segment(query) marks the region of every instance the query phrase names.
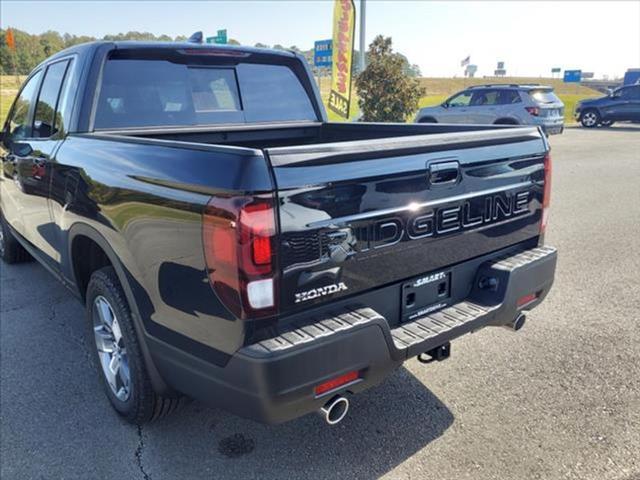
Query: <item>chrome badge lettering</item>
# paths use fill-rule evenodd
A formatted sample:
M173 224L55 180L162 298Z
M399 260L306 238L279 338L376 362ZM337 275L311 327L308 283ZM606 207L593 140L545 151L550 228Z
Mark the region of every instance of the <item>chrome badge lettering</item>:
M440 273L436 273L422 277L418 279L414 282L412 286L414 287L418 287L426 284L445 279L446 277L446 273L444 272L438 272Z
M295 303L303 302L315 299L320 297L337 293L341 291L347 290L348 288L342 281L336 284L332 284L302 292L295 293Z

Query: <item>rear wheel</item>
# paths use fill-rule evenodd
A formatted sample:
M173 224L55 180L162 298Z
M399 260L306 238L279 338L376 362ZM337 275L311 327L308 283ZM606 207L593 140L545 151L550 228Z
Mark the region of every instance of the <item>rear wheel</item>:
M180 402L180 398L164 398L154 392L148 375L133 324L131 312L113 267L105 267L93 273L87 286L86 305L90 335L94 340L95 363L103 382L107 396L115 410L129 422L135 424L142 424L160 417L175 410Z
M0 258L5 262L9 264L24 262L31 259L30 255L15 238L8 225L1 213L0 214Z
M580 121L583 127L588 128L593 128L597 126L601 121L599 113L596 110L590 109L583 112L581 116Z

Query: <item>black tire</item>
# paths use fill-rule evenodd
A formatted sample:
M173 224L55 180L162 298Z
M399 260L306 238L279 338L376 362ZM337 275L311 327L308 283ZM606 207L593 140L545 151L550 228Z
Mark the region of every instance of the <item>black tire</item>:
M601 122L601 118L599 112L594 109L587 109L581 113L580 118L580 122L584 128L594 128L598 126Z
M150 382L134 327L130 308L113 267L105 267L92 273L87 289L86 302L87 322L89 333L88 345L93 352L93 362L101 379L107 395L114 409L130 423L140 425L162 417L176 410L182 402L182 397L167 398L156 394ZM115 335L111 332L111 350L117 348L117 353L98 352L98 338L106 346L109 332L103 329L94 328L94 322L101 322L96 316L100 310L96 302L103 306L105 300L113 316L111 325L117 324L118 340L113 341ZM120 387L118 391L110 386L102 359L118 355L118 373L113 373L113 378L119 379ZM121 376L121 367L123 373L126 369L129 376L126 389Z
M0 212L0 258L8 264L20 263L28 261L32 259L32 257L16 239L10 229L2 214Z
M424 117L419 119L418 123L438 123L436 119L432 117Z

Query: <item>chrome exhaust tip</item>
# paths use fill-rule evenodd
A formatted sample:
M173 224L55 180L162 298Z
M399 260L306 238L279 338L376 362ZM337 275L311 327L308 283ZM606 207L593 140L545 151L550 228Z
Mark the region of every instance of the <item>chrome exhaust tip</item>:
M345 417L349 409L349 401L345 397L337 396L327 402L319 411L319 413L329 425L335 425L342 421Z
M519 313L515 319L509 323L504 325L507 328L513 331L517 331L521 329L524 325L526 320L526 317L524 313Z

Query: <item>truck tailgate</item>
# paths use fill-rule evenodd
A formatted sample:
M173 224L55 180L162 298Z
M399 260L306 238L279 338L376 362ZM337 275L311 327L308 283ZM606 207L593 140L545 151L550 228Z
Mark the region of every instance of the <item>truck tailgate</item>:
M265 149L272 167L277 188L280 236L279 254L281 312L295 311L330 300L428 274L446 278L447 267L539 236L544 182L543 158L549 148L537 129L531 128L507 129L398 137L376 140Z

